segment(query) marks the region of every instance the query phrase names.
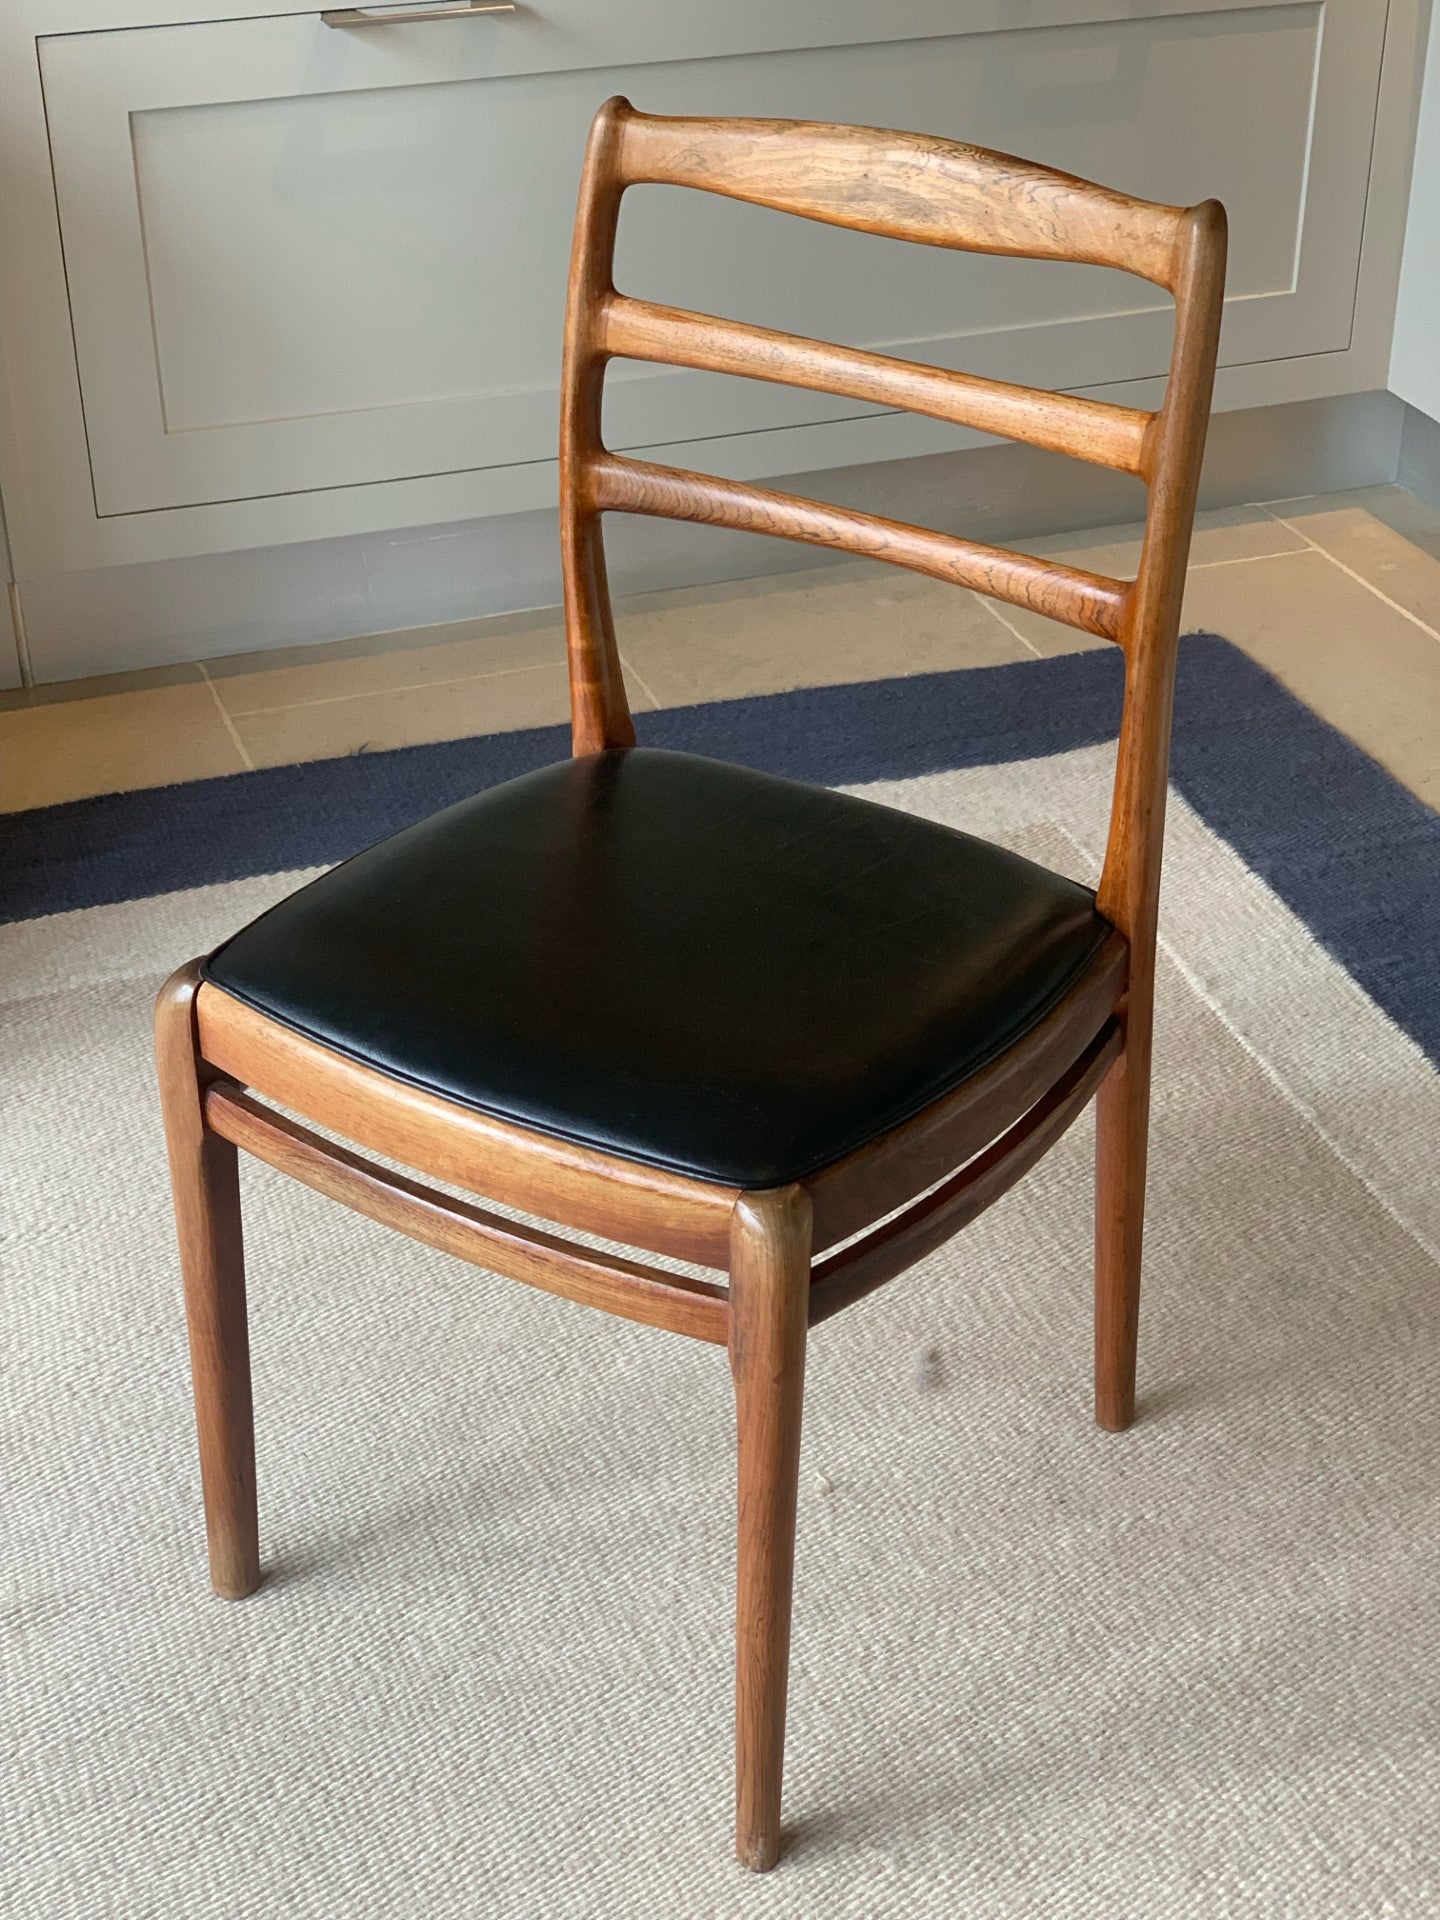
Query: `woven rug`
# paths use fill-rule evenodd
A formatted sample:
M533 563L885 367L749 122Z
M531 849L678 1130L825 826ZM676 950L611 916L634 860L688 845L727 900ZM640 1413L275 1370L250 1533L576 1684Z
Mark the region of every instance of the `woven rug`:
M358 1916L654 1917L1094 1916L1108 1920L1434 1915L1440 1902L1440 1193L1437 819L1222 640L1183 645L1165 901L1139 1420L1123 1437L1098 1433L1089 1415L1090 1127L1081 1122L1021 1187L936 1258L816 1333L807 1384L784 1861L757 1881L729 1861L733 1414L723 1354L550 1299L406 1243L253 1165L245 1170L265 1586L239 1606L209 1596L178 1282L150 1057L150 1000L161 977L319 867L459 794L565 752L556 728L312 765L37 811L5 822L3 1381L0 1386L0 1912L19 1920L358 1920ZM665 712L641 720L643 737L830 782L991 836L1086 880L1102 851L1120 660L1087 655Z

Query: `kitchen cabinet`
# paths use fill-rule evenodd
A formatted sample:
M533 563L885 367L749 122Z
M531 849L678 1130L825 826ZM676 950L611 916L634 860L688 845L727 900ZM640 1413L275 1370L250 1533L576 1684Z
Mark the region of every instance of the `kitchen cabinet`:
M1406 227L1390 373L1392 391L1433 420L1440 421L1440 8L1433 12L1417 130L1413 180Z
M100 566L516 510L553 500L560 335L570 226L584 133L599 101L621 91L648 111L813 117L912 127L1014 151L1170 202L1218 194L1231 211L1232 252L1222 358L1239 401L1375 385L1354 342L1387 38L1387 9L1368 0L1033 0L1023 11L998 0L738 0L720 9L699 0L549 0L473 17L333 27L320 14L236 0L220 19L171 1L46 0L18 0L4 27L9 138L0 159L0 339L10 376L0 466L19 572ZM643 295L1002 377L1095 392L1141 391L1166 364L1170 310L1155 288L1103 270L979 259L837 232L709 197L642 187L622 223L617 279ZM830 398L688 372L623 366L612 380L606 430L613 444L748 475L967 443L975 436ZM1291 369L1272 390L1255 372Z

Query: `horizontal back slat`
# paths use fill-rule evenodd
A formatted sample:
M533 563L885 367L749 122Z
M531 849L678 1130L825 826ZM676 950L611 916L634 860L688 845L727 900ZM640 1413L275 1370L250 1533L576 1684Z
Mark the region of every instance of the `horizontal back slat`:
M1120 268L1171 288L1176 267L1176 240L1184 210L1141 200L1023 160L933 136L800 121L655 117L637 113L626 105L620 112L618 170L624 184L661 183L700 189L825 222L921 243L990 253L1084 262Z
M600 310L598 333L600 348L608 355L724 373L831 393L915 412L1069 455L1132 474L1143 473L1146 433L1154 418L1151 413L1069 395L1052 393L942 369L611 294Z
M1035 557L738 482L599 452L587 463L586 482L592 511L619 511L719 525L791 539L894 563L1051 617L1103 638L1119 641L1127 591L1126 583Z

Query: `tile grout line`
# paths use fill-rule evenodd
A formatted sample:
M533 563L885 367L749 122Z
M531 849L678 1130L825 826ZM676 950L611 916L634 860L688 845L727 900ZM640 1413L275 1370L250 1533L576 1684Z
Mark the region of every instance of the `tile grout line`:
M204 661L200 660L196 664L203 680L209 689L220 717L239 755L246 770L256 771L255 763L232 718L221 699L217 686L208 671Z
M1267 505L1261 503L1274 520L1304 540L1308 549L1317 553L1391 609L1434 639L1440 642L1440 632L1418 616L1393 599L1307 534L1300 528L1293 525Z
M660 711L663 705L638 670L617 646L617 655L623 677L634 679L651 703L652 710Z
M1045 658L1040 649L1015 627L1001 610L999 604L989 596L971 589L971 597L978 600L1011 635L1037 659Z
M1192 561L1187 568L1187 573L1202 570L1210 570L1227 566L1248 564L1292 556L1296 553L1305 551L1304 546L1259 554L1236 555L1210 561Z
M1353 581L1433 639L1440 641L1440 631L1393 599L1277 510L1280 503L1260 501L1245 503L1296 537L1301 546L1262 554L1234 555L1209 561L1191 561L1187 573L1290 557L1297 552L1316 552ZM244 711L238 718L257 717L369 697L371 693L397 694L468 684L475 681L537 671L551 662L536 662L528 666L491 670L434 681L405 682L398 686L291 701ZM255 764L219 689L219 684L203 660L192 663L210 689L225 727L247 770ZM1014 625L994 599L970 589L1003 628L1035 658L1048 657ZM634 664L621 653L623 672L632 677L657 711L663 704ZM779 581L789 581L789 573L776 576Z
M1303 546L1260 554L1236 555L1210 561L1194 561L1187 566L1187 575L1192 572L1236 565L1242 565L1287 557L1307 549ZM1009 633L1037 658L1051 657L1041 652L1009 619L994 600L977 590L971 590L974 598L978 599ZM1305 537L1298 529L1287 528L1303 541Z
M1187 566L1187 574L1199 570L1211 570L1226 566L1250 564L1257 562L1288 557L1307 549L1303 545L1292 548L1281 549L1259 554L1244 554L1227 556L1208 561L1191 560ZM1075 552L1083 552L1088 550L1082 547L1069 549L1055 554L1036 557L1072 563Z
M477 674L456 676L444 679L365 689L358 692L318 697L247 710L237 717L250 718L375 697L433 690L551 669L557 663L544 661L522 667L492 670Z

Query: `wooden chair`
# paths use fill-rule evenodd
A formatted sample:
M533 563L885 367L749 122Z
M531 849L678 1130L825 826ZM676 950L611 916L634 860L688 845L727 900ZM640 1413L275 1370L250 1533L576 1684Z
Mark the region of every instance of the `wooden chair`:
M1221 315L1226 221L1215 201L1184 209L1145 202L1025 162L935 138L825 124L648 117L617 98L598 112L584 165L571 271L563 383L561 518L575 759L480 795L344 864L169 980L157 1004L157 1048L187 1303L212 1582L222 1596L243 1597L260 1581L237 1148L428 1245L579 1302L728 1348L738 1407L737 1854L752 1869L778 1857L801 1404L808 1329L899 1274L963 1227L1019 1179L1098 1092L1095 1350L1097 1420L1116 1431L1133 1418L1158 893L1177 630ZM616 511L690 519L871 555L1066 621L1124 649L1125 688L1110 836L1097 895L963 835L854 799L683 756L635 749L607 598L600 516ZM1155 413L943 371L626 298L611 283L621 195L638 181L692 187L863 231L963 250L1102 264L1136 273L1173 294L1177 321L1166 397ZM602 378L616 356L785 382L955 421L1143 477L1150 497L1137 579L1127 583L970 541L611 453L601 439ZM275 1110L278 1105L393 1161L568 1227L724 1271L727 1285L594 1250L399 1176Z

